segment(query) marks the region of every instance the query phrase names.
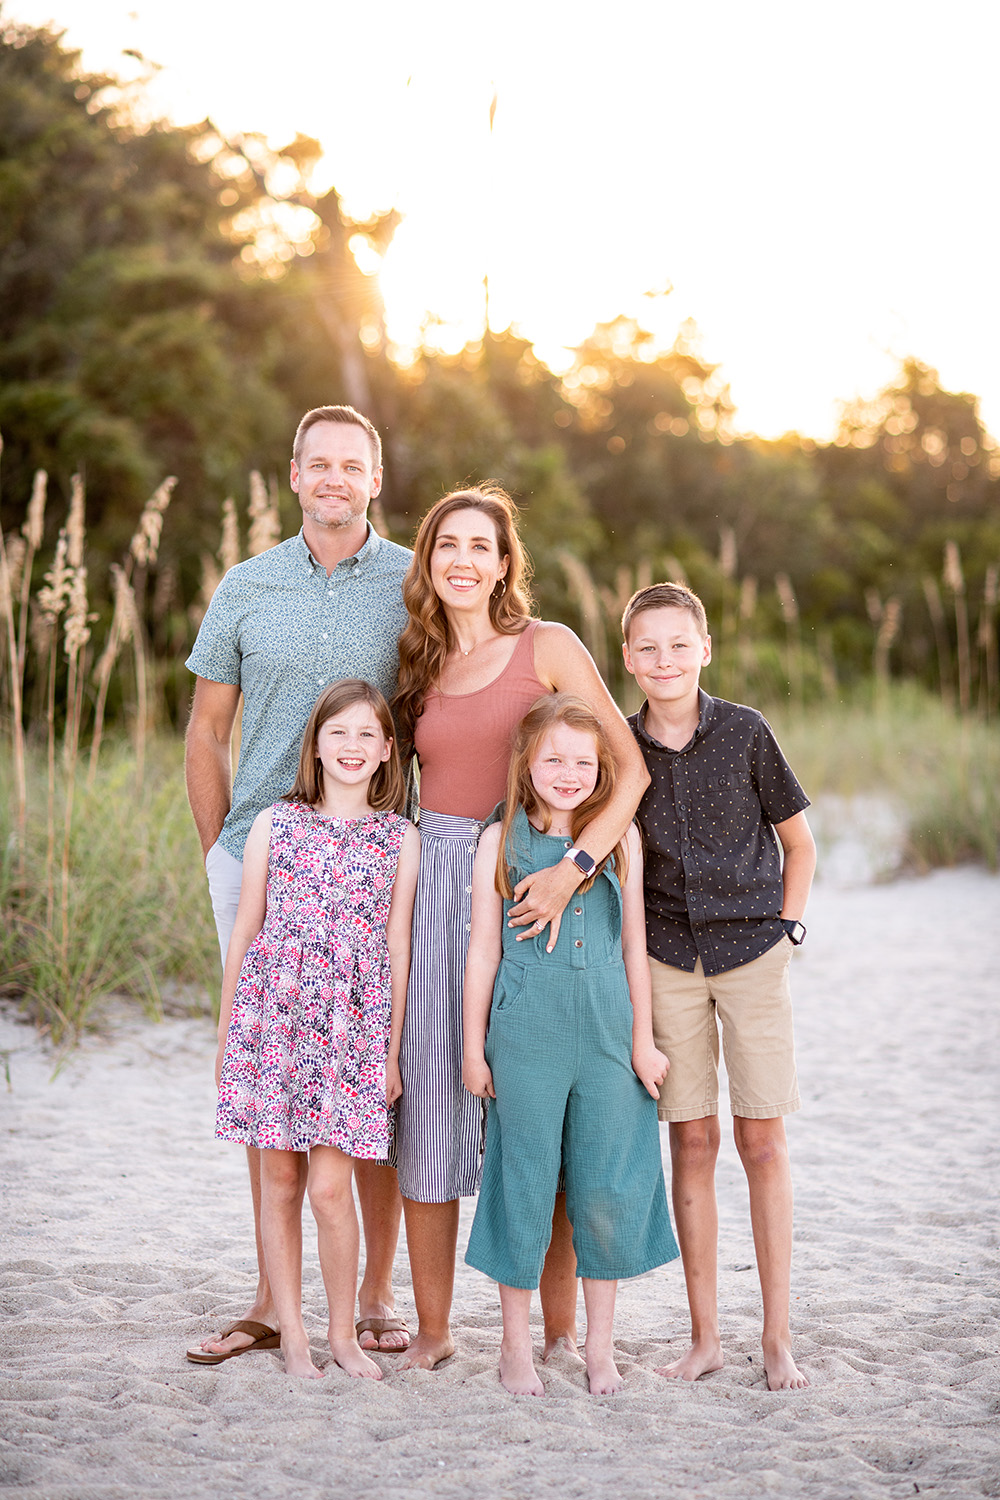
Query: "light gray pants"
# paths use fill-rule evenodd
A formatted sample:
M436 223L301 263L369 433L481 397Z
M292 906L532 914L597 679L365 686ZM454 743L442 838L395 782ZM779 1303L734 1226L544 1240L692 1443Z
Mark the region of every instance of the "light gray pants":
M243 865L217 842L210 849L206 857L205 866L222 959L223 969L235 922L239 901Z

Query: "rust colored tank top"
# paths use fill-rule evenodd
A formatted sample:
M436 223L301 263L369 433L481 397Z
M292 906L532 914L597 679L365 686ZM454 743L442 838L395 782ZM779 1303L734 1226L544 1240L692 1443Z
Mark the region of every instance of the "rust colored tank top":
M424 698L424 710L416 722L414 740L420 764L420 804L429 810L455 816L484 820L504 796L514 732L530 706L548 690L534 672L533 637L539 621L532 621L518 638L511 660L497 678L481 689L467 694L444 694L434 688Z

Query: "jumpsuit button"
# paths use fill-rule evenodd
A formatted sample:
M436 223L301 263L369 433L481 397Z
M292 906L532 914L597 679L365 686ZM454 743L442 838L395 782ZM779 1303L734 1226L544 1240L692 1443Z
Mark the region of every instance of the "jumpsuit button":
M578 907L574 908L574 915L581 915L583 910L582 907Z
M582 940L576 939L574 946L577 948L582 948L583 944Z

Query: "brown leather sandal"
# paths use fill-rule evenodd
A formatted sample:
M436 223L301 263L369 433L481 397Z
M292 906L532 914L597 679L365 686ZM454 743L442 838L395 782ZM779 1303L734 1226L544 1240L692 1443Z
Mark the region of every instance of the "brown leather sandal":
M215 1353L203 1350L199 1345L186 1350L187 1360L198 1364L215 1365L237 1356L260 1350L276 1349L280 1347L280 1334L268 1326L253 1320L238 1320L227 1327L216 1337L221 1340L236 1332L244 1332L253 1338L253 1342L226 1352Z
M370 1332L376 1337L376 1348L364 1351L370 1354L376 1352L388 1355L405 1353L409 1346L410 1331L404 1320L394 1317L386 1318L372 1317L357 1320L355 1325L356 1335L359 1340L363 1332ZM384 1333L402 1331L407 1335L407 1343L399 1348L379 1348L379 1340Z

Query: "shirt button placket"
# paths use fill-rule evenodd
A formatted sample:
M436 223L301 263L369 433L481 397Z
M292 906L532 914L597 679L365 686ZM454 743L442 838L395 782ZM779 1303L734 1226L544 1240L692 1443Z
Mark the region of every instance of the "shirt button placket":
M320 686L333 680L335 675L333 669L331 640L336 638L333 624L336 590L334 581L336 574L336 570L328 576L323 590L319 622L320 626L319 637L316 644L317 680Z

